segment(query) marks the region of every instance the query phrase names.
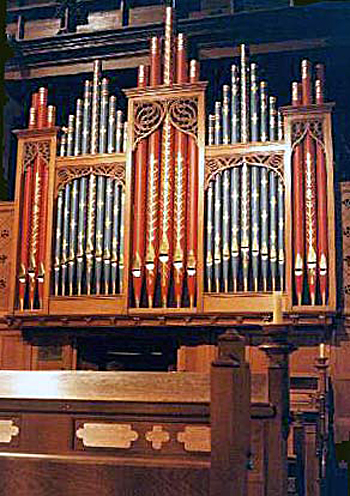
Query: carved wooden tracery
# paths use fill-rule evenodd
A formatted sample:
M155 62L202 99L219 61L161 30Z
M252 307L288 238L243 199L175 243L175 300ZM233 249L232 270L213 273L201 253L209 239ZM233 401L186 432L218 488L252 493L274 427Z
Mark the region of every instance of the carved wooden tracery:
M94 175L99 176L111 177L115 179L124 186L125 184L125 163L118 162L114 164L100 164L92 166L80 167L63 167L57 170L56 183L56 196L61 188L62 188L68 183L75 179L87 176L91 174L96 174Z
M197 139L198 127L198 98L194 97L192 98L180 98L148 102L136 102L134 108L134 136L133 149L135 149L139 141L147 137L155 131L160 126L163 121L165 116L169 114L170 120L172 125L179 130Z
M270 153L266 154L260 153L255 154L237 155L226 155L210 158L206 160L205 189L207 189L209 183L214 177L218 173L233 167L240 167L244 163L250 166L265 167L275 172L281 179L283 186L284 184L284 157L283 153Z

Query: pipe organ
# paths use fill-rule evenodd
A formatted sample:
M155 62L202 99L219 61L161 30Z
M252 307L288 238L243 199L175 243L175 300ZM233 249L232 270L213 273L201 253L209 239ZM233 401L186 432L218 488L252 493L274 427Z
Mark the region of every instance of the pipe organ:
M17 314L102 314L115 316L196 314L204 319L217 314L248 315L257 320L272 318L277 298L286 322L293 313L334 312L336 304L334 230L334 201L331 117L332 104L324 102L324 66L302 61L300 82L292 82L291 106L279 107L247 46L241 44L239 60L233 60L228 84L224 84L215 102L207 102L212 111L206 116L205 96L206 82L201 81L199 61L187 59L187 42L184 33L175 34L171 7L166 9L165 35L150 39L149 65L139 66L136 88L124 91L128 101L127 115L123 114L116 97L109 94L109 80L104 77L100 60L94 62L92 78L86 81L67 123L60 128L55 126L55 108L48 104L47 89L41 88L33 95L27 130L16 131L19 140L16 197L17 238L14 248L17 263L13 265L12 303Z

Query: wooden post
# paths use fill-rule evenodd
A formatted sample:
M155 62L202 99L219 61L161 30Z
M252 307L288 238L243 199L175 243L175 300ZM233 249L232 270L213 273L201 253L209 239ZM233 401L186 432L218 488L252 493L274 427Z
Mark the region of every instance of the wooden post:
M276 409L276 416L270 421L268 437L268 477L266 491L267 496L279 496L287 494L288 472L287 459L288 455L287 450L287 440L289 432L290 413L289 410L289 363L288 359L289 355L294 348L288 341L288 327L281 325L277 325L271 324L264 327L265 337L265 341L260 347L267 355L269 360L268 375L268 389L269 401Z
M247 496L247 468L250 449L250 374L249 367L244 358L244 342L234 330L229 330L219 338L219 358L212 363L211 374L211 433L212 437L211 448L210 496Z

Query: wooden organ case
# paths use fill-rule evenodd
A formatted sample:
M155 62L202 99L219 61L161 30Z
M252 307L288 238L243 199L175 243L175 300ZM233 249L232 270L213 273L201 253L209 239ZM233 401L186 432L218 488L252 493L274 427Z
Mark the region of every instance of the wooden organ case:
M257 63L250 62L247 45L241 45L241 61L231 66L231 84L222 86L222 99L215 102L213 113L206 117L205 102L206 83L199 80L199 62L187 59L186 39L183 34L175 35L171 8L166 10L165 37L151 39L150 66L140 66L137 88L125 91L128 101L127 116L123 116L115 96L109 96L107 79L101 76L101 60L94 63L93 81L85 81L84 94L76 101L76 112L61 129L55 126L55 108L47 103L47 89L41 88L33 96L28 129L15 132L19 139L10 303L9 313L25 326L114 326L157 325L218 326L275 323L319 323L319 316L331 317L336 307L333 168L331 124L332 104L323 102L324 68L319 64L313 73L309 61L302 61L301 82L293 82L292 104L278 109L276 98L269 94L266 80L259 80Z

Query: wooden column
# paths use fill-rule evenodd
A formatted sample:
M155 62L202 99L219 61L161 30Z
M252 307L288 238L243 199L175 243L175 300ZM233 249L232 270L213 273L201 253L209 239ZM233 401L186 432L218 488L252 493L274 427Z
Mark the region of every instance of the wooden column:
M289 355L294 348L288 341L288 327L281 325L272 324L265 326L264 331L265 336L264 342L260 347L267 355L269 360L268 373L268 394L270 403L276 408L276 415L269 425L268 444L268 477L266 491L267 496L279 496L287 494L288 471L287 462L287 440L289 432L290 413L289 406Z
M226 495L247 496L247 467L250 448L250 373L248 364L244 361L244 343L235 331L231 330L219 338L219 358L212 363L211 376L211 461L210 482L210 496L221 496Z

